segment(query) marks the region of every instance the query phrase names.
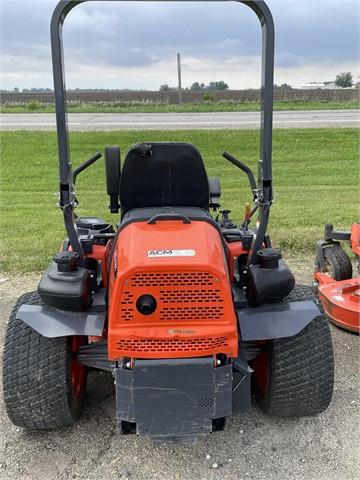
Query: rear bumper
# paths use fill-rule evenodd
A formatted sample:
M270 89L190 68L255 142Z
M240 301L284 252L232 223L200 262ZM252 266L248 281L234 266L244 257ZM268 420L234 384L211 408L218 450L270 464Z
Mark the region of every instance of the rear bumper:
M133 369L129 370L117 368L115 372L116 386L117 420L120 428L125 434L129 423L136 424L136 433L140 436L152 436L157 443L193 443L197 436L210 433L225 423L220 421L231 414L234 410L243 411L250 409L250 372L245 361L238 369L237 375L233 375L233 364L215 367L213 357L204 358L145 360L135 360Z

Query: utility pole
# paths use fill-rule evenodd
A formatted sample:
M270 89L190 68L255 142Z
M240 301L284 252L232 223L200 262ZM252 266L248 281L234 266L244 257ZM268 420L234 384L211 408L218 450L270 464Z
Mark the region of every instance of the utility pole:
M178 75L178 81L179 99L179 104L182 104L182 98L181 81L181 62L180 53L178 53L177 56Z

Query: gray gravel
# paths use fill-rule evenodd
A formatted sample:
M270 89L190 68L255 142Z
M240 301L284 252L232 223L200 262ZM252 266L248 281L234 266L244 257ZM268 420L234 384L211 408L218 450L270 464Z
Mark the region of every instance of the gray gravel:
M55 431L31 432L12 426L6 415L1 391L0 396L1 427L0 432L0 479L116 479L161 480L261 479L274 480L282 479L347 480L358 479L360 475L359 466L360 450L359 437L359 337L331 326L336 360L336 384L332 402L326 413L293 421L268 417L262 413L254 402L251 412L233 417L227 431L202 437L195 446L154 448L150 440L129 436L121 436L115 427L115 398L111 375L99 372L90 372L87 402L80 422L73 427ZM1 309L0 342L2 348L6 321L12 303L17 296L36 287L39 277L35 275L11 276L0 275L0 305ZM311 262L289 261L298 281L308 283L311 279Z

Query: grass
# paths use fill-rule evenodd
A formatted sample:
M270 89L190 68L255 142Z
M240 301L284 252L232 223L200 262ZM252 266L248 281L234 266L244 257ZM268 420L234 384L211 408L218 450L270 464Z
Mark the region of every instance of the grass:
M169 104L161 104L146 102L111 103L107 102L69 104L68 109L68 113L167 113L171 112L175 113L220 112L247 112L260 111L260 102L248 102L244 103L219 101L219 102L190 103L181 105ZM330 101L313 101L293 100L293 101L274 102L274 110L279 111L306 110L326 110L349 109L355 109L359 108L359 102L355 101L344 101L340 102ZM47 104L43 104L34 100L25 105L19 105L17 104L0 106L0 113L54 113L54 106Z
M276 200L271 210L269 230L273 243L287 253L301 253L313 258L315 241L323 236L324 223L333 223L337 229L349 229L352 222L358 221L359 179L359 137L357 129L284 130L278 129L274 131L273 162L273 172ZM56 132L0 132L1 147L0 248L1 270L8 272L41 271L47 267L53 255L59 248L65 236L61 212L56 207L57 198L52 195L58 187ZM205 160L208 176L220 176L222 188L222 206L233 210L232 217L238 221L242 218L244 201L251 201L251 193L245 175L221 157L222 151L227 150L256 171L258 156L259 133L251 130L241 131L224 130L220 131L89 132L73 132L70 137L73 165L78 165L98 150L102 151L106 145L119 145L124 153L132 144L142 141L185 141L193 143L199 148ZM119 219L108 214L103 160L99 160L77 178L77 195L80 202L77 212L79 216L96 215L114 223Z

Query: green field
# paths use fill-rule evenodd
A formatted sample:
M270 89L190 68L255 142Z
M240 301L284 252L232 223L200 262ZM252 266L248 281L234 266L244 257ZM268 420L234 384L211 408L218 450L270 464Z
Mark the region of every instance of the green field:
M76 104L70 103L68 106L68 113L190 113L223 112L247 112L260 111L260 102L246 102L242 103L233 101L212 101L214 102L192 103L188 103L180 105L174 104L165 104L149 102L133 102L111 103L107 102L85 103ZM292 101L274 102L274 110L279 111L312 110L327 110L350 109L357 109L360 105L358 101L346 101L292 100ZM52 113L55 111L54 106L43 104L35 100L33 100L24 105L13 104L0 106L0 113Z
M322 238L324 224L330 222L338 229L349 229L351 223L359 219L359 134L357 129L320 129L286 130L276 129L274 133L273 158L273 174L275 190L275 202L271 210L269 230L273 243L288 254L299 252L313 258L315 241ZM1 186L0 209L1 231L0 243L1 251L1 270L9 272L41 271L46 267L61 244L65 234L60 210L56 208L56 198L52 195L58 188L56 132L38 132L1 132ZM232 215L238 222L242 218L244 201L251 201L251 193L245 175L220 156L225 149L256 171L259 152L259 133L252 130L222 130L218 131L188 131L166 132L162 131L114 132L73 132L70 137L72 159L75 166L108 145L119 145L124 153L132 144L143 141L184 141L194 143L202 153L209 176L220 176L222 187L222 206L234 210ZM80 204L77 212L78 216L97 215L115 223L119 218L108 213L103 159L78 176L77 193Z

